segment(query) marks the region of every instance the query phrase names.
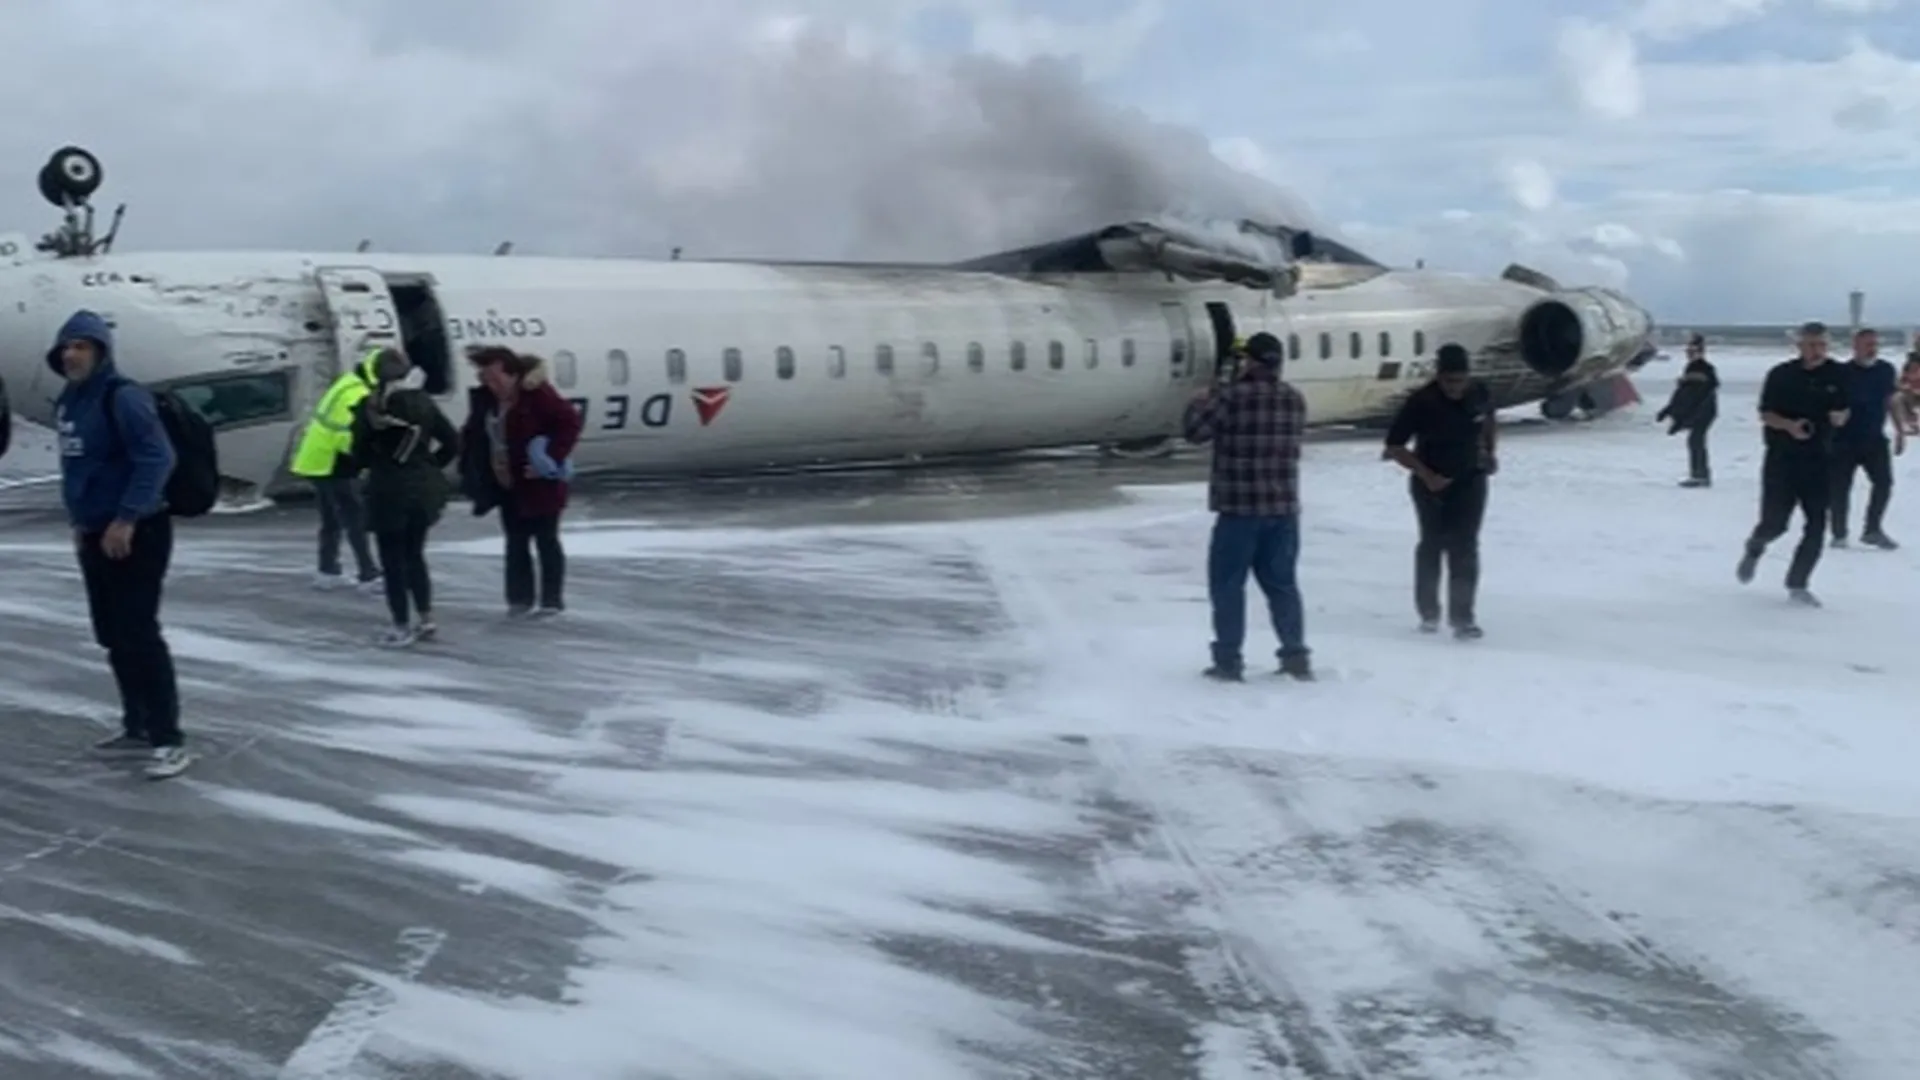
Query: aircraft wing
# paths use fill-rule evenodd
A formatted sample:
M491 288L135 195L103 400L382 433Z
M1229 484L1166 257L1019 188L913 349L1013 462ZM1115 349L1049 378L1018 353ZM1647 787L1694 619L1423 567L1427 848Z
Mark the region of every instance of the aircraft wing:
M1303 249L1321 255L1319 238L1300 231L1248 221L1188 221L1172 217L1120 223L1060 240L985 256L950 265L952 269L1018 275L1105 273L1163 273L1194 281L1226 281L1261 289L1290 288L1300 279L1296 267Z

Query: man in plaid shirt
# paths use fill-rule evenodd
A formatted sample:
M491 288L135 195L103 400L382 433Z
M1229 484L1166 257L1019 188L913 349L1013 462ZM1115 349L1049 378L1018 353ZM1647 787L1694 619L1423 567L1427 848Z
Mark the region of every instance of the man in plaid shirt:
M1304 681L1313 678L1305 639L1303 605L1295 577L1300 545L1298 471L1307 412L1303 395L1279 377L1284 354L1276 336L1264 332L1253 335L1246 344L1247 362L1234 381L1221 388L1203 390L1186 408L1183 433L1190 442L1214 444L1208 506L1216 515L1209 551L1209 589L1214 635L1208 677L1224 681L1242 681L1246 607L1245 584L1250 572L1264 594L1279 643L1280 672Z

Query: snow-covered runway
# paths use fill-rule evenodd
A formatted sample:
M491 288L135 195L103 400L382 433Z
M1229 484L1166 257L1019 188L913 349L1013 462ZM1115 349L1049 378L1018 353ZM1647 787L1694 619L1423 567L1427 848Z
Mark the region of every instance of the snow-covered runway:
M367 649L376 601L304 591L311 530L300 512L211 521L184 532L167 612L204 761L182 780L150 785L80 753L110 705L58 523L25 509L0 524L1 699L15 740L0 781L0 1076L702 1078L1362 1078L1888 1078L1920 1074L1920 671L1910 659L1920 597L1920 507L1901 489L1888 525L1909 550L1829 552L1814 579L1826 610L1789 608L1778 585L1789 537L1745 589L1731 575L1755 506L1758 436L1746 422L1761 360L1728 357L1713 490L1676 489L1685 449L1650 421L1671 370L1644 373L1640 415L1507 437L1485 534L1484 641L1467 646L1411 632L1411 522L1403 481L1368 440L1324 440L1308 451L1303 585L1322 683L1205 683L1204 495L1191 464L1106 469L1071 461L907 480L754 482L687 497L608 493L576 515L569 618L536 631L500 623L491 525L450 520L435 551L446 643L405 657Z

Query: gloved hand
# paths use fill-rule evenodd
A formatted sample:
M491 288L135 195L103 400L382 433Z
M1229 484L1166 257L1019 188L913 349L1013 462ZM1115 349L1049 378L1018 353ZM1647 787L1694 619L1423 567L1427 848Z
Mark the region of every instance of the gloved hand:
M547 451L549 441L547 437L539 436L530 441L528 448L529 472L537 479L565 481L572 479L574 467L570 461L556 462L549 455Z

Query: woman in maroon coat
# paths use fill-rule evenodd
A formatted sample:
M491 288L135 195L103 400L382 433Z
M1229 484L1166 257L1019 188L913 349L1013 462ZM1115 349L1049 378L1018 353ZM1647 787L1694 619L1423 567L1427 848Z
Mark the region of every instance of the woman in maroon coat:
M469 355L479 372L480 384L471 395L465 446L472 454L462 466L466 487L478 514L498 505L505 538L505 592L510 615L550 616L564 610L565 557L559 534L560 518L567 505L573 453L583 427L578 411L551 385L544 360L498 347L475 348ZM538 554L537 596L534 556Z

